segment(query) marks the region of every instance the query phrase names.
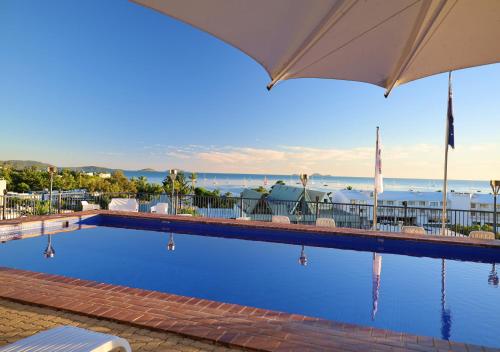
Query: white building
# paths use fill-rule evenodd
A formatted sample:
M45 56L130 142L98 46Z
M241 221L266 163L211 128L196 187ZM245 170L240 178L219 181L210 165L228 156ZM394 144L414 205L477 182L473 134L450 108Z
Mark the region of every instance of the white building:
M484 225L484 224L492 226L493 224L493 216L492 212L494 211L494 196L491 194L481 194L477 193L472 195L470 205L470 209L471 221L473 225ZM500 206L497 198L497 225L500 225Z
M439 227L442 221L441 216L443 204L442 193L438 192L392 191L386 191L378 195L378 220L382 225L386 224L397 225L403 223L432 228ZM451 192L447 194L448 223L467 226L488 224L492 226L493 220L493 196L489 194L478 194ZM373 191L342 190L334 193L333 198L333 203L341 203L342 209L366 218L369 222L373 220L373 212L372 208L373 202ZM500 208L498 204L497 209L500 213Z

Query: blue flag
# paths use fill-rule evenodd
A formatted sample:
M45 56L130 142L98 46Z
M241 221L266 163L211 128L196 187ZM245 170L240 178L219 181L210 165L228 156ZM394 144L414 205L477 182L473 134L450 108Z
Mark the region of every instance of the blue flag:
M454 141L454 121L452 103L452 98L451 77L451 72L450 74L449 86L449 90L448 109L447 114L448 124L447 122L448 128L448 145L452 147L454 149L455 144Z

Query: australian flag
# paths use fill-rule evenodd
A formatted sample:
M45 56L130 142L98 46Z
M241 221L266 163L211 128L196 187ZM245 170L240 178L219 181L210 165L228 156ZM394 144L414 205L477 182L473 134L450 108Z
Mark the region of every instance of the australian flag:
M452 147L454 149L455 144L454 141L454 121L452 103L452 98L451 77L451 72L450 74L449 89L448 106L447 115L448 137L448 145Z

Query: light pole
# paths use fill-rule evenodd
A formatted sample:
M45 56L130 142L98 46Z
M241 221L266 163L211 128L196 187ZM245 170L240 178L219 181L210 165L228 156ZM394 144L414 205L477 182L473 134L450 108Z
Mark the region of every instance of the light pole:
M55 250L53 249L51 239L51 235L48 235L48 243L46 248L44 251L44 257L48 259L54 258L55 254Z
M298 262L301 266L307 266L308 260L305 252L305 248L303 244L301 247L301 252L299 257Z
M305 217L306 211L305 213L306 207L306 188L308 181L308 175L306 174L300 174L300 180L303 186L303 195L302 212L302 216L304 221L305 221Z
M176 215L176 203L174 199L175 191L175 182L178 172L178 170L176 169L170 169L169 171L169 175L171 179L172 183L172 190L171 194L172 200L171 198L172 205L172 209L173 215Z
M53 213L52 212L52 197L53 179L54 173L58 172L57 171L57 168L54 166L49 166L47 170L49 174L50 178L49 198L49 214Z
M491 180L490 183L491 188L492 188L494 200L494 203L493 208L494 206L493 213L494 218L493 221L493 231L496 236L497 232L497 197L500 191L500 180Z
M169 236L169 240L167 246L167 250L170 251L174 251L175 249L175 245L173 233L172 232Z

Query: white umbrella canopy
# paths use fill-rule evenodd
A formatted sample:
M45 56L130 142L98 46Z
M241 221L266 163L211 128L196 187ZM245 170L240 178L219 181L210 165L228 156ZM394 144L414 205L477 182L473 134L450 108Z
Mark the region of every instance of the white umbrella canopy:
M279 81L295 78L326 78L366 82L385 88L387 94L398 85L438 73L493 63L500 61L500 0L204 0L132 0L205 31L243 51L262 65L271 77L269 90Z

